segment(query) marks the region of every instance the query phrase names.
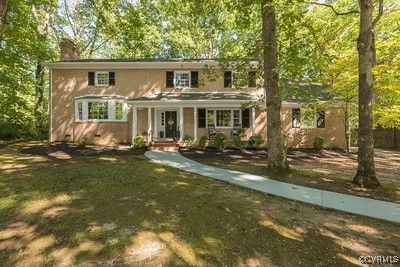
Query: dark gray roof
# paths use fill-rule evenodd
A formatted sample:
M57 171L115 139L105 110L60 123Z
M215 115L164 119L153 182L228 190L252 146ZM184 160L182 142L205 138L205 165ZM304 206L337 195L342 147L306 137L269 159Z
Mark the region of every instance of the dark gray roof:
M290 102L299 102L322 101L326 101L331 99L332 97L328 92L329 85L325 84L312 83L300 82L283 82L283 94L282 96L283 100Z
M216 58L208 58L210 59L204 58L150 58L106 58L96 59L90 58L92 59L77 59L73 60L57 61L53 63L60 62L114 62L196 62L209 61L213 60L223 62L249 61L256 61L258 60L249 58L251 59L232 58L228 59Z
M202 93L161 93L148 96L130 99L130 101L166 101L199 100L228 100L249 101L253 101L258 100L258 97L254 95L245 93L210 93L204 92Z

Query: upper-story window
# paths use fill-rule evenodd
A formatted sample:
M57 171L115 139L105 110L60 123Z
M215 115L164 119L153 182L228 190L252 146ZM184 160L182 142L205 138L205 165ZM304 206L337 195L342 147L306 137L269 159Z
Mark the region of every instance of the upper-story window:
M174 74L174 84L176 88L182 88L189 87L190 85L190 72L186 72L176 71Z
M95 71L97 72L88 72L88 85L91 86L111 86L115 85L115 72L99 71Z
M169 88L197 88L198 86L198 71L167 71L166 74L166 87Z
M255 87L256 87L256 72L254 71L250 71L247 76L245 75L239 75L241 74L235 71L225 71L224 74L224 88L229 88L244 87L246 86L250 88Z
M325 128L325 111L322 110L318 111L313 110L309 109L303 109L296 108L292 109L292 128Z

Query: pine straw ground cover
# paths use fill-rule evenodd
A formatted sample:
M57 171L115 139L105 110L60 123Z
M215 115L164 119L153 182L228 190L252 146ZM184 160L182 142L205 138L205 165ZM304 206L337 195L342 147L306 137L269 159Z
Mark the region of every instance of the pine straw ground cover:
M359 255L400 255L400 225L315 207L301 203L267 195L152 163L144 157L142 152L105 150L90 148L81 151L72 146L45 146L38 143L24 143L10 145L0 149L0 262L2 266L77 265L85 266L96 265L195 265L262 266L307 266L358 265Z
M377 149L375 153L375 161L377 176L383 186L374 190L359 187L351 183L357 169L357 157L356 153L349 153L339 150L325 150L321 153L314 150L288 150L288 160L292 172L279 174L271 173L267 170L267 152L262 150L256 151L244 151L228 150L222 153L214 150L205 150L207 151L185 149L180 151L182 155L189 158L202 163L218 167L246 172L290 183L332 191L400 203L400 151L381 150Z

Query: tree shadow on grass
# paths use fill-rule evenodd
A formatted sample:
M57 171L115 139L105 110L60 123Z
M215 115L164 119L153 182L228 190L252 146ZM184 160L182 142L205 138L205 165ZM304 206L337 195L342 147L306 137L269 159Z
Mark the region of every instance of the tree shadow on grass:
M62 160L49 156L20 154L17 150L3 152L0 161L11 165L13 160L26 166L11 172L6 167L0 170L0 261L5 265L72 265L76 264L117 265L121 264L136 265L237 265L261 266L270 265L296 266L325 265L348 265L357 264L358 256L365 254L381 255L394 254L400 250L399 225L316 208L300 203L266 195L202 177L151 163L141 154L77 156Z

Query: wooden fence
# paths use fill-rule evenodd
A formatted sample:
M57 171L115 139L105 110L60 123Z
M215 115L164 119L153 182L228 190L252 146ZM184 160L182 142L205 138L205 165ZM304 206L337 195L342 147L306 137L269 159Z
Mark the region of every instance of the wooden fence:
M395 149L400 149L400 129L396 128L376 128L378 129L374 129L374 143L376 148Z

